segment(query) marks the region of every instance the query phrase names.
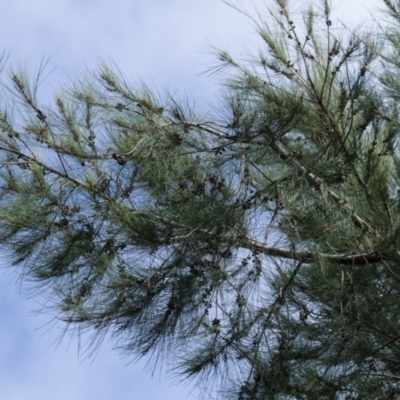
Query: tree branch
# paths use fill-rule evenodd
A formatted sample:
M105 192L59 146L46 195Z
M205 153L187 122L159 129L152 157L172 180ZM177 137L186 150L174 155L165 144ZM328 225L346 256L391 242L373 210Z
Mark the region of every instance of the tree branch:
M356 226L370 234L371 234L379 238L379 234L374 230L370 224L360 217L347 201L342 198L331 189L324 184L324 182L305 167L292 155L281 146L277 141L273 141L271 144L275 149L279 155L282 159L291 159L300 170L304 173L306 177L313 185L317 189L322 192L326 191L339 207L349 212L352 219Z
M312 262L318 256L328 260L335 261L345 265L363 265L377 262L385 260L385 256L382 254L377 252L363 253L319 253L308 251L296 251L275 247L271 247L252 239L245 238L243 242L243 247L246 247L252 250L256 250L266 255L267 255L306 262Z
M28 160L36 164L41 166L45 169L61 177L69 180L79 186L84 186L83 182L80 181L70 176L65 172L65 173L59 171L43 163L35 158L29 156L17 150L15 150L1 146L0 145L0 150L4 150L5 152L9 152L20 156L27 160Z

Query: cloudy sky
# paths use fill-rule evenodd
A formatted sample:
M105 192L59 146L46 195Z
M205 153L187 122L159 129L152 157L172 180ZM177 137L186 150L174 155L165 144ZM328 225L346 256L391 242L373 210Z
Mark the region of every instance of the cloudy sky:
M152 88L167 89L173 93L183 93L191 100L195 100L200 109L206 110L218 90L217 83L200 73L213 62L207 43L229 50L234 54L240 54L256 46L257 38L249 21L242 15L216 0L2 0L0 10L0 49L10 53L10 62L25 62L33 71L43 59L50 59L47 70L50 74L41 89L42 99L50 98L53 90L85 68L95 69L100 60L114 60L127 77L133 80L141 78ZM40 307L40 298L25 299L19 292L19 288L11 271L4 268L0 270L0 394L2 399L11 400L39 399L44 400L107 400L112 399L165 400L195 398L198 392L183 384L174 384L166 377L165 371L152 377L143 370L145 362L127 364L129 360L121 358L112 348L112 343L105 343L92 361L77 356L78 340L64 339L58 347L54 345L63 325L56 325L49 329L50 316L34 316L33 311ZM347 22L357 22L368 16L368 8L380 6L379 0L333 0L336 14ZM264 10L262 0L241 0L251 9L252 3ZM273 0L265 0L266 5Z

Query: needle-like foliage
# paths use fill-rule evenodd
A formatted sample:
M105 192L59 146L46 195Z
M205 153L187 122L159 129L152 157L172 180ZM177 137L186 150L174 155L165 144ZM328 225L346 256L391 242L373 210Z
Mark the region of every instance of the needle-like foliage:
M225 74L221 109L202 116L187 104L171 96L157 97L145 86L135 90L119 73L104 65L98 71L58 94L50 107L41 106L35 96L35 87L22 70L12 70L0 114L0 243L22 276L44 292L59 318L79 331L92 331L95 343L108 332L126 353L139 357L149 353L161 360L167 357L183 377L196 377L203 387L213 388L205 395L238 400L284 399L400 399L400 117L399 113L400 85L400 1L384 0L391 21L378 31L352 31L330 18L330 4L325 0L292 14L288 1L276 0L269 17L253 20L264 45L251 62L241 63L224 51L218 51L219 65L211 71Z

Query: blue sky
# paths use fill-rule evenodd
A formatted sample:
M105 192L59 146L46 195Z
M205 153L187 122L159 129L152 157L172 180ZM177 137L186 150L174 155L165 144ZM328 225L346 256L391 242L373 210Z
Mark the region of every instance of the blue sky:
M218 85L208 77L200 74L213 60L206 43L229 50L234 54L242 54L257 45L258 41L251 24L244 16L216 0L2 0L0 11L0 53L4 48L10 55L10 62L25 61L34 70L42 58L49 59L48 72L52 71L41 89L42 99L50 98L52 91L84 68L94 69L101 60L113 59L128 78L144 80L150 87L183 93L205 111L218 91ZM194 398L198 392L183 384L173 385L164 372L153 377L143 371L146 361L130 364L112 349L112 343L104 343L93 361L78 357L78 340L65 338L58 347L54 345L63 326L59 324L48 329L49 316L32 314L40 305L40 297L26 299L19 292L19 287L9 269L0 270L0 395L5 400L27 400L31 399L52 400L106 400L110 399L179 400ZM343 0L334 2L336 14L346 21L357 21L369 15L366 8L379 5L376 0ZM262 0L242 0L251 10L251 3L264 10ZM266 5L273 0L265 0Z

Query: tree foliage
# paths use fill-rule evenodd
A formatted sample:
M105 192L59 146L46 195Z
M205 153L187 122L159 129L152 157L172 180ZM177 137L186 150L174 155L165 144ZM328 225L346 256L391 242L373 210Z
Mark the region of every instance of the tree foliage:
M213 395L240 400L277 399L400 399L400 188L399 41L400 1L384 0L390 20L380 29L351 30L331 19L328 0L302 8L302 13L292 12L286 0L276 0L268 18L253 19L263 44L251 62L240 62L224 51L217 51L219 62L211 71L224 77L220 105L204 116L184 101L167 94L161 98L144 86L135 89L118 71L105 65L57 94L54 103L46 107L37 100L35 88L23 70L12 70L0 113L0 242L22 277L44 292L58 317L79 331L92 331L94 346L108 331L123 351L139 357L149 353L157 358L169 358L180 375L197 378L202 386L214 382Z

